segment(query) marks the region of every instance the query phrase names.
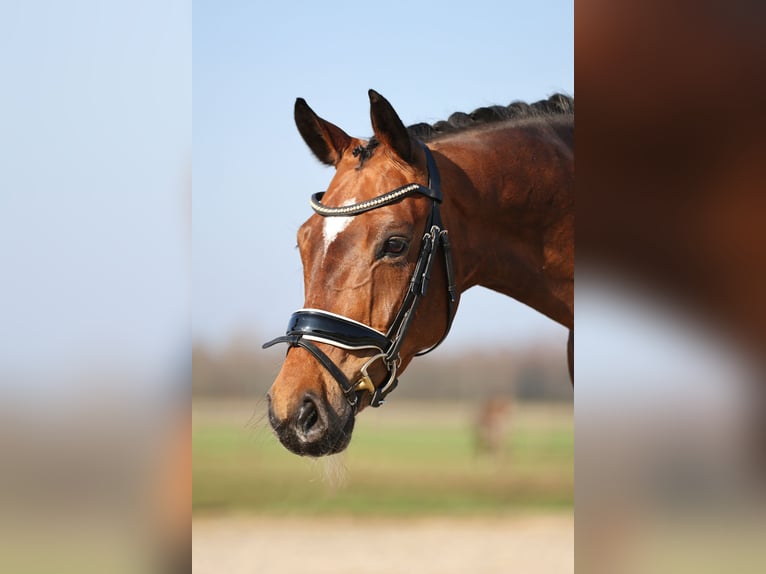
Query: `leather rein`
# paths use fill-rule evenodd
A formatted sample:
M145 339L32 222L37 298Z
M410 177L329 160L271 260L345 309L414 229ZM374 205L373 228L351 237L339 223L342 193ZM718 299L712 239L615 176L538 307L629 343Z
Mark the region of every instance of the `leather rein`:
M387 396L398 385L397 370L401 362L400 350L411 324L420 301L426 294L436 251L440 248L444 257L447 287L447 323L445 331L439 341L428 349L418 352L415 356L424 355L434 350L446 338L454 318L457 299L452 258L447 229L443 228L439 207L442 200L438 167L428 147L419 142L425 154L428 174L428 187L413 183L403 186L372 199L343 207L328 207L321 203L324 192L311 196L311 207L322 217L353 216L389 205L410 196L421 195L431 198L431 208L426 224L419 255L402 304L386 334L350 318L318 309L300 309L291 315L286 334L264 344L263 349L281 343L306 349L336 380L349 404L356 412L362 392L371 393L370 406L379 407ZM375 352L361 368L359 375L353 383L315 343L318 342L349 350L371 349ZM383 362L387 372L387 378L376 386L366 371L377 359Z

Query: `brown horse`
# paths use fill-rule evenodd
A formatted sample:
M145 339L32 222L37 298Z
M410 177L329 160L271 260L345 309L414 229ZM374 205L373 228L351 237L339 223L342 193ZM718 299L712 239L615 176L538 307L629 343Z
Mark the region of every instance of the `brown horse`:
M295 121L303 139L318 159L336 170L327 192L312 196L313 214L298 231L298 244L304 268L305 307L291 317L286 335L264 345L287 342L288 354L269 394L269 419L282 444L296 454L318 456L343 451L350 439L356 413L367 405L379 406L413 357L431 350L447 335L461 292L477 284L511 296L569 328L569 366L573 373L574 205L573 175L574 100L560 95L529 105L515 102L507 107L480 108L471 114L453 114L448 121L406 128L388 101L370 89L371 118L374 135L370 140L357 139L316 115L302 98L295 102Z

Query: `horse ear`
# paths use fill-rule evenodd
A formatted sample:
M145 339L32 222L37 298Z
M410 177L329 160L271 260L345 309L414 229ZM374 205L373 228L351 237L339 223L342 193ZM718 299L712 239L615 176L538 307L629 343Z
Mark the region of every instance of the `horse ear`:
M411 140L406 128L390 103L381 95L372 89L368 91L371 106L370 111L373 130L377 139L383 144L394 150L399 157L409 163L412 159Z
M311 109L303 98L297 98L295 103L294 114L296 125L303 139L314 154L321 162L336 167L344 152L350 146L351 138L343 130L331 123L321 118Z

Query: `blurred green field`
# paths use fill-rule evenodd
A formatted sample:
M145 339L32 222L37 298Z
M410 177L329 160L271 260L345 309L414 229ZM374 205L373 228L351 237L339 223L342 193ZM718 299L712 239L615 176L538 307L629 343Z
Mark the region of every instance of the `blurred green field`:
M514 404L510 419L503 451L494 457L475 453L473 423L477 406L468 404L400 403L393 401L378 410L367 409L359 417L349 449L332 462L302 458L288 453L271 433L260 405L195 398L193 408L193 512L197 515L205 513L240 512L271 514L437 515L474 514L501 514L513 509L569 509L573 506L573 405ZM325 475L335 475L335 481Z

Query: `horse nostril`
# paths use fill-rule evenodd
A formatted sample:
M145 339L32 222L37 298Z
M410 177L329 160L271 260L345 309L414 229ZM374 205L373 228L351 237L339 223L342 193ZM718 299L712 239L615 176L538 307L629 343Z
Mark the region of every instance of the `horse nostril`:
M306 397L303 402L299 411L297 421L297 427L304 437L307 437L316 426L319 419L319 412L316 404L310 397Z

